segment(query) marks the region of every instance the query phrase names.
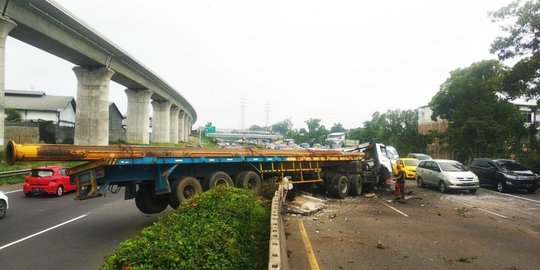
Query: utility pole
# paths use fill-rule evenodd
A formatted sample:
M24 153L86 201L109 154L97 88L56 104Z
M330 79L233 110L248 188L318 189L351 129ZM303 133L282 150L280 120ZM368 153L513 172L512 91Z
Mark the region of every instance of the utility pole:
M246 99L244 95L241 98L240 104L241 112L241 122L240 130L244 130L245 117Z
M268 100L265 104L266 120L266 128L268 129L270 128L269 123L270 106L270 102Z

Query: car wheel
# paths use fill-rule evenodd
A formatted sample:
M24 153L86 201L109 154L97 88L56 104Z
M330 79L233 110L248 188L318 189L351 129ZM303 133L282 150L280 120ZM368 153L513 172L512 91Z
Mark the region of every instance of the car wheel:
M63 195L64 191L62 186L58 186L58 187L55 194L57 197L61 197Z
M476 194L477 190L478 189L471 189L468 191L472 194Z
M418 177L417 182L418 187L422 188L425 187L423 180L421 177Z
M30 197L34 194L31 192L24 192L24 194L26 197Z
M538 188L539 187L530 187L532 188L528 188L527 191L529 193L535 193Z
M439 184L439 190L441 193L445 193L447 192L446 183L445 185L444 181L440 181Z
M504 183L502 182L504 181L498 181L497 184L497 191L503 193L507 191L507 189Z
M2 219L5 215L7 211L7 204L4 200L0 200L0 219Z

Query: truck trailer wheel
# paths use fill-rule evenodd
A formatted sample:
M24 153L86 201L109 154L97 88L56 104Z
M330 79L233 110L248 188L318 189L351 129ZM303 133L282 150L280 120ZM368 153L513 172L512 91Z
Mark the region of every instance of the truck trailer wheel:
M251 192L251 193L256 195L260 195L262 191L262 182L260 177L256 172L252 171L244 171L239 174L236 178L236 185L237 187L246 189Z
M221 185L226 185L233 186L233 182L231 178L228 174L224 172L219 171L212 174L204 180L204 190L207 190L215 187Z
M361 178L357 175L353 175L350 177L349 188L349 195L355 196L359 196L362 194L363 190Z
M202 186L196 178L192 177L186 177L184 178L175 180L172 185L172 191L170 195L170 200L169 205L176 210L182 201L188 200L192 198L197 194L202 193Z
M159 195L155 196L153 190L149 188L139 188L136 193L135 200L136 207L143 213L148 214L152 214L159 213L166 209L168 205L168 196L164 195Z
M331 195L335 196L342 199L347 197L348 192L349 188L348 183L349 185L349 181L348 178L344 175L337 175L332 179L331 184L329 187Z

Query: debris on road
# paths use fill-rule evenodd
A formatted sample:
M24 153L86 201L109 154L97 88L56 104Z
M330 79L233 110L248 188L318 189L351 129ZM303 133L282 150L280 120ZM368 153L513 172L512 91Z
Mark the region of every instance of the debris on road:
M287 212L290 213L304 215L310 215L319 211L324 207L326 200L314 197L309 195L304 194L300 194L295 196L293 200L289 202L289 201L285 203L285 209L287 209Z

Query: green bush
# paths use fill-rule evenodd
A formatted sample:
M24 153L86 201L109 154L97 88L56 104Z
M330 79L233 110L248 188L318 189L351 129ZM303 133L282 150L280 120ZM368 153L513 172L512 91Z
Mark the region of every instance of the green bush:
M227 186L220 186L196 196L192 200L185 202L174 212L161 218L150 227L146 228L139 234L121 243L114 254L107 257L101 269L253 269L262 269L267 268L270 212L269 208L245 190Z

